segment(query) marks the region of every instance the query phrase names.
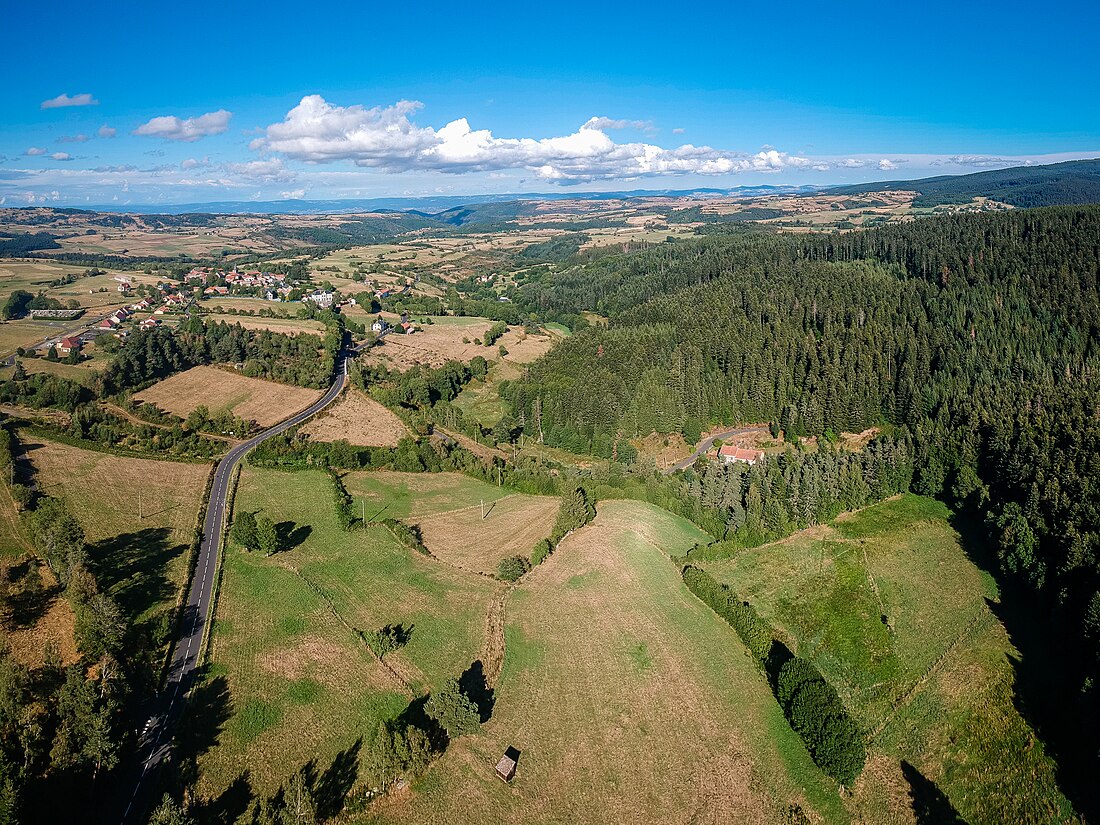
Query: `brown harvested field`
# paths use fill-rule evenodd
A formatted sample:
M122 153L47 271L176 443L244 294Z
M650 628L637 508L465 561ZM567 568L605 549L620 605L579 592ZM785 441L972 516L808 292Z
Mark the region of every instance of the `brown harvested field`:
M491 717L479 733L455 741L412 792L383 801L377 814L383 821L490 823L507 821L521 810L524 823L760 823L787 822L788 805L801 804L813 821L842 819L844 807L784 722L767 683L726 625L688 592L666 554L680 552L704 535L688 523L650 505L618 500L601 504L595 522L564 540L549 559L526 576L507 598L504 621L505 657ZM516 778L507 786L495 776L494 764L509 745L521 751Z
M399 417L382 405L355 388L349 388L338 402L310 420L300 431L316 441L333 441L344 439L356 446L396 446L400 440L409 433Z
M540 334L526 334L522 326L512 327L498 340L497 345L504 345L508 353L504 362L513 362L519 364L525 364L533 362L550 350L556 340L553 336Z
M484 505L485 518L480 503L455 510L424 517L417 521L425 544L433 555L466 569L484 573L493 573L501 559L516 555L528 557L537 542L550 535L560 504L559 498L513 494Z
M213 414L228 410L241 419L254 421L262 427L271 426L308 406L321 397L323 392L244 376L232 371L208 366L199 366L165 379L135 396L137 401L151 403L168 412L184 417L201 405L206 406Z

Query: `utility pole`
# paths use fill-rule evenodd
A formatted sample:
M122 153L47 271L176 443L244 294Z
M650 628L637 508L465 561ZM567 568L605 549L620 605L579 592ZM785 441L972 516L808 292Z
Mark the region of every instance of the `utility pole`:
M142 493L139 488L139 520L143 520L143 504Z
M481 502L481 519L484 520L485 516L485 514L484 499L482 497Z

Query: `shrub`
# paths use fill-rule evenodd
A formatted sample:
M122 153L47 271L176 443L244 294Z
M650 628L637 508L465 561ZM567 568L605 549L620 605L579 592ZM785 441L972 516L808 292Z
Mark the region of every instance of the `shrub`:
M567 534L582 527L594 518L596 512L595 507L583 487L577 486L563 495L562 500L550 541L555 545Z
M552 553L554 548L549 539L541 539L535 546L532 552L531 559L532 566L536 566L540 564Z
M418 528L395 519L385 519L378 522L387 528L402 545L423 555L432 555L424 544Z
M480 727L480 714L476 705L461 689L457 680L450 678L445 680L438 690L431 695L425 705L425 713L441 725L451 740L462 735L476 733Z
M531 565L527 559L521 556L514 556L501 559L497 567L497 577L505 581L515 582L530 569Z

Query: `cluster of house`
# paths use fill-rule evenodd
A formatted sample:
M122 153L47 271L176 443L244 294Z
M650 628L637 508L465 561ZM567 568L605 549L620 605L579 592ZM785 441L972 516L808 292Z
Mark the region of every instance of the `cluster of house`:
M186 284L203 287L203 295L228 295L237 288L250 290L263 289L263 297L268 300L279 300L286 297L295 288L286 282L283 275L257 270L251 270L240 272L236 270L224 271L206 267L195 267L183 277ZM221 283L210 284L213 280Z

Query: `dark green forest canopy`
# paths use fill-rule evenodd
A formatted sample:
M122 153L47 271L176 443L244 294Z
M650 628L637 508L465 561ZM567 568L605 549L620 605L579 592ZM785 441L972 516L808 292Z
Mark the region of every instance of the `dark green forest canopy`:
M777 422L789 436L819 435L881 426L886 432L861 472L883 475L882 494L907 487L944 498L983 529L1000 572L1019 592L1033 620L1053 616L1058 642L1068 650L1047 698L1069 717L1062 728L1085 758L1074 763L1099 768L1100 632L1100 206L932 218L870 231L828 236L711 238L597 260L523 288L517 302L544 314L595 311L610 317L609 326L583 329L531 366L526 376L502 387L515 415L552 445L609 457L629 438L650 433L683 433L690 442L712 423ZM689 478L688 488L728 518L729 529L748 530L754 507L767 523L753 533L763 540L813 520L812 510L844 505L842 463L810 467L803 459L783 458L730 480L731 469ZM800 489L814 494L800 516L793 493Z

